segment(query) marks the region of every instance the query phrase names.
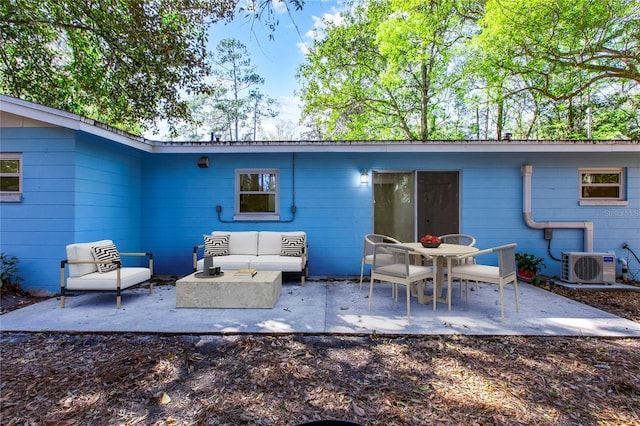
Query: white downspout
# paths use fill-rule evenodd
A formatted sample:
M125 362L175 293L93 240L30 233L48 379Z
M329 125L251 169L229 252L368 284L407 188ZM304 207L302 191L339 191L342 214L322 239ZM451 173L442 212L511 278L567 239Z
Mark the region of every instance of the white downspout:
M537 222L531 218L531 178L533 169L531 164L524 164L521 168L521 172L523 179L523 219L527 226L534 229L584 229L584 250L587 252L593 252L593 222L586 221L582 222Z

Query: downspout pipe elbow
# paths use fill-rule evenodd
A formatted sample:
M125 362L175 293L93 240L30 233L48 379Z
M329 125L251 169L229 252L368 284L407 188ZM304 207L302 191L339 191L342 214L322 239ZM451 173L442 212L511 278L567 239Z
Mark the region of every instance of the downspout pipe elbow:
M523 218L526 225L533 229L584 229L584 250L588 252L593 252L593 222L587 221L561 222L537 222L532 218L531 211L531 178L533 171L532 165L528 164L524 164L521 168L521 172L523 179Z

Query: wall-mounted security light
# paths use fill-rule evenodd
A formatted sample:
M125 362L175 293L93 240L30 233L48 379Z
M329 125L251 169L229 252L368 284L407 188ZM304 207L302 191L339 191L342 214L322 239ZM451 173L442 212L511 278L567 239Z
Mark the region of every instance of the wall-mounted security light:
M360 184L363 185L367 185L369 182L369 177L368 173L366 169L362 169L360 177Z
M205 156L198 159L198 167L201 168L209 168L209 158Z

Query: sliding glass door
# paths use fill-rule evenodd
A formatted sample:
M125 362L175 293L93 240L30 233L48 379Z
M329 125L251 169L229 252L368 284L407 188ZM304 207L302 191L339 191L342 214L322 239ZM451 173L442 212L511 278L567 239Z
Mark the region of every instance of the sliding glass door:
M414 237L415 221L414 222L415 205L414 172L374 172L373 178L374 184L374 232L393 237L401 241L413 241Z
M374 232L390 236L402 241L415 241L424 234L440 235L459 232L460 227L459 194L459 171L409 171L373 172L374 195Z

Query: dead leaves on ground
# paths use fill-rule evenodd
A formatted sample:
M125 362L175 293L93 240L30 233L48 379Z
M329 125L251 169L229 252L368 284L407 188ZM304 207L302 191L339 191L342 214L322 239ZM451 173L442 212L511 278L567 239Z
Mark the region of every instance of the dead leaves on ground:
M311 336L181 336L26 334L8 335L2 337L2 424L43 424L54 426L90 424L159 425L213 424L220 425L294 425L317 419L341 419L369 425L476 424L599 424L604 425L637 424L640 411L640 340L549 337L474 337L460 336L388 339L363 337Z

